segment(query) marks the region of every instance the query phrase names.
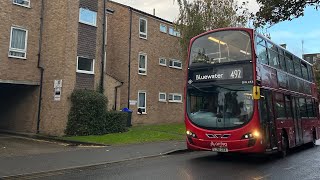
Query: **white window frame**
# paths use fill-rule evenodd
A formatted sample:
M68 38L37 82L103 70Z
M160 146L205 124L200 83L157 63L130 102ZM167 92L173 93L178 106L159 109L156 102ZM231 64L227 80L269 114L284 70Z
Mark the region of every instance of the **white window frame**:
M169 93L168 98L168 100L169 102L182 103L182 97L183 99L182 94L176 93ZM180 96L181 98L181 100L174 100L175 98L174 97L176 96ZM171 100L169 99L171 94L173 99Z
M167 62L166 58L159 58L159 65L163 66L167 66ZM164 64L160 62L162 61L160 60L164 60L165 61Z
M137 104L137 108L144 109L144 112L141 114L147 114L147 92L143 90L139 90L138 92L138 96L137 100L138 100ZM140 101L139 97L141 97L139 95L140 93L145 94L145 107L141 107L139 106L140 104L139 105ZM137 114L140 114L138 111Z
M166 93L162 92L159 92L159 102L167 102L167 98ZM164 95L166 97L163 99L161 99L161 95Z
M139 19L139 37L142 39L147 39L147 34L148 30L147 26L148 27L147 25L148 23L146 18L144 18L140 17ZM145 31L147 32L142 32L140 31L141 29L140 28L141 24L140 24L142 19L143 20L145 21Z
M31 0L23 0L21 1L28 2L28 5L26 5L15 2L17 0L12 0L12 3L19 6L30 8L31 1L30 3Z
M96 27L97 19L97 12L93 11L92 11L89 9L83 8L79 8L79 22L84 24ZM93 24L92 22L88 22L81 19L81 10L84 10L89 11L93 13L94 13L95 17Z
M182 61L174 59L170 59L169 62L169 67L172 68L178 69L182 69ZM181 63L181 67L175 66L174 63L175 62ZM170 65L170 61L172 61L172 65Z
M167 26L164 24L160 23L160 28L160 32L165 33L167 33ZM161 28L164 27L165 29L165 30L164 32Z
M20 59L26 59L27 57L27 47L28 35L28 31L27 29L15 26L12 26L11 29L10 33L10 37L9 48L8 57ZM13 48L11 47L12 41L13 28L14 29L16 29L21 30L26 32L25 41L25 49L21 49ZM15 56L10 54L10 52L13 52L24 53L24 57Z
M147 75L147 61L148 57L147 59L147 54L142 52L140 52L138 56L138 74L141 75ZM145 68L140 68L140 56L145 56ZM144 73L140 73L140 69L142 71L146 71Z
M87 74L94 74L94 71L95 67L94 69L95 65L95 59L86 58L86 57L77 56L77 62L76 66L77 66L76 72L78 73ZM79 67L78 68L79 58L88 59L88 60L92 60L92 71L80 70L78 69Z

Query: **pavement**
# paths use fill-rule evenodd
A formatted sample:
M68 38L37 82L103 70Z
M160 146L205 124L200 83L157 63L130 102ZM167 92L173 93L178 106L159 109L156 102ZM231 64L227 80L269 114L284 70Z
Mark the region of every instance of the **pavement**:
M150 143L125 145L117 146L105 146L79 145L75 146L70 141L69 143L35 139L29 137L5 134L0 134L0 178L25 176L24 175L70 169L108 164L153 157L161 156L177 152L182 152L186 150L186 145L184 141L173 141Z

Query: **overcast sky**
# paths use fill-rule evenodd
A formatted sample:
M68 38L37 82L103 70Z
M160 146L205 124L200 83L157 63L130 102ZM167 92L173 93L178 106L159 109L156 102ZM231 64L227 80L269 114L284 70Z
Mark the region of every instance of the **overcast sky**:
M288 50L301 57L302 53L316 53L320 52L320 23L315 23L320 17L320 13L313 8L309 7L310 8L306 8L305 16L291 21L282 22L273 26L267 30L270 34L273 41L274 41L278 44L283 43L287 43ZM155 15L169 21L175 21L178 15L178 6L176 2L174 4L173 0L113 0L115 1L132 7L141 10L150 14L153 14L153 9L157 10ZM256 0L246 0L249 1L248 7L250 12L256 12L259 8ZM302 41L304 42L304 47L302 51ZM245 0L238 0L239 4Z
M177 19L179 9L176 1L174 4L174 0L113 0L116 2L130 6L137 9L141 10L150 14L153 14L153 9L157 10L156 11L156 16L157 16L166 20L173 21ZM255 0L248 0L249 2L248 8L252 11L254 12L258 10L258 5ZM243 0L241 0L237 2L243 2Z

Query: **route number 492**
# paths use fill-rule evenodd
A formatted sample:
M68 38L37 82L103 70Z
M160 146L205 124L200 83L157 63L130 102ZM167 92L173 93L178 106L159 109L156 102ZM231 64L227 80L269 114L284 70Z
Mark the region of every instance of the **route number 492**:
M242 75L241 72L242 74L241 70L233 70L231 73L230 78L234 79L241 78L242 78L241 75Z

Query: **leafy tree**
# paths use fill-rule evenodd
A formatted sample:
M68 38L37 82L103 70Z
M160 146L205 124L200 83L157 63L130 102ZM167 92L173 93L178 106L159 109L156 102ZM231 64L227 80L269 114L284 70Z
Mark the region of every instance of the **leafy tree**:
M320 93L320 63L317 59L314 64L314 71L315 79L317 86L318 93Z
M175 21L176 27L182 35L180 41L182 52L186 57L187 53L187 49L191 38L209 30L226 27L235 27L246 26L250 16L246 5L249 2L244 2L239 6L236 1L232 0L195 0L191 1L187 0L176 0L179 6L179 18Z
M293 19L304 15L304 11L305 7L310 6L314 6L317 10L320 6L320 0L257 0L258 4L260 5L260 9L259 10L255 15L255 25L256 27L260 27L268 24L272 25L279 22Z

